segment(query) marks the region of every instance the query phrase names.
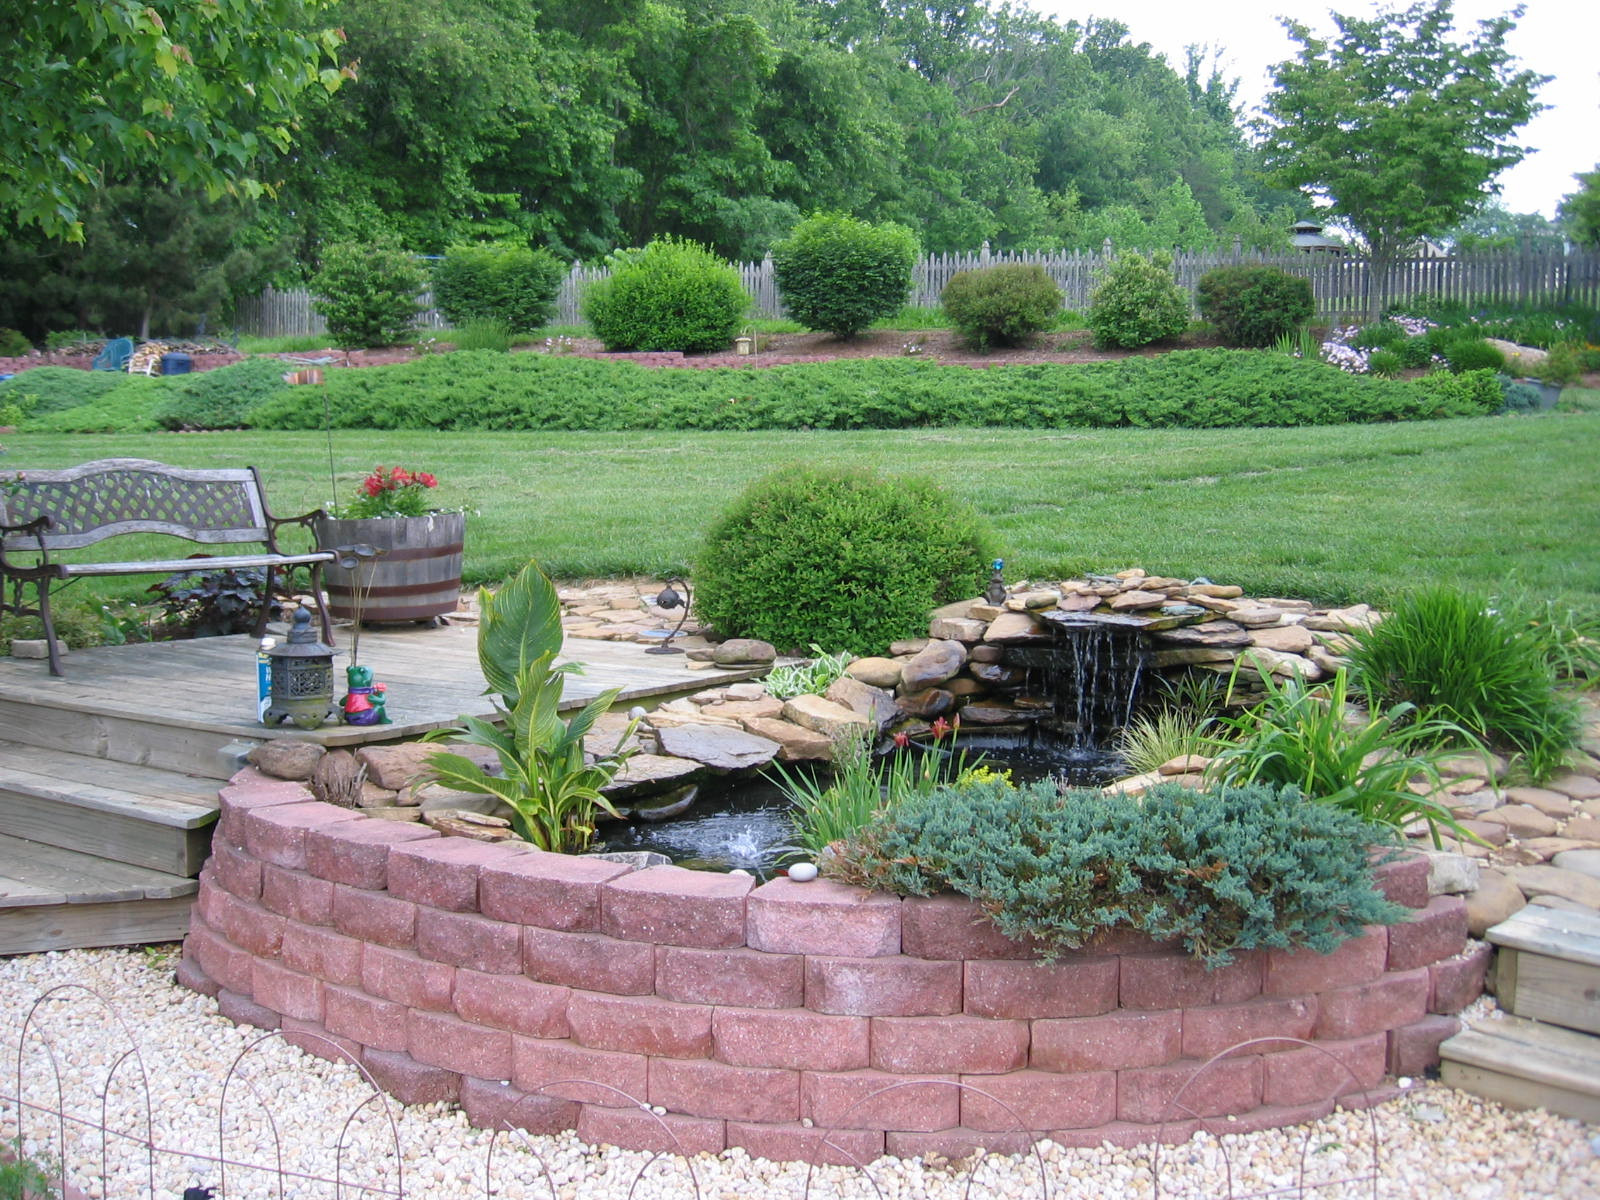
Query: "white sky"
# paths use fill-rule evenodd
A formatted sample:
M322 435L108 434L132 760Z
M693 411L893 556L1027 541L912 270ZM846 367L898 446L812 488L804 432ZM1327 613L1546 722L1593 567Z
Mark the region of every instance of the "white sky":
M1513 212L1540 212L1552 217L1562 196L1578 190L1572 175L1593 170L1600 158L1600 6L1594 0L1524 0L1526 12L1506 41L1521 66L1554 77L1537 95L1548 108L1521 131L1522 145L1536 151L1500 177L1502 203ZM1252 110L1271 85L1271 66L1294 56L1297 47L1276 19L1290 15L1323 35L1334 33L1329 11L1361 16L1382 8L1407 8L1405 0L1386 5L1369 0L1305 3L1301 0L1097 0L1026 0L1033 10L1065 20L1097 16L1122 22L1135 42L1147 42L1181 71L1185 46L1192 43L1221 49L1224 74L1242 80L1238 99ZM1456 0L1453 9L1457 32L1473 33L1477 21L1505 14L1514 6L1509 0Z

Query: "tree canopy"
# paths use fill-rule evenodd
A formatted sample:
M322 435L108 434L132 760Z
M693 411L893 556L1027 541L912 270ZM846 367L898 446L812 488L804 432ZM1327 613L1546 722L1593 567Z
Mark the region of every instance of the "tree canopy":
M1577 191L1564 197L1558 212L1561 224L1573 241L1580 245L1592 248L1600 248L1600 164L1595 170L1575 176L1581 188Z
M82 237L81 210L108 178L155 175L163 182L206 192L213 199L226 192L253 198L268 190L257 169L262 156L290 148L296 100L312 84L335 91L344 75L333 64L340 35L311 25L324 0L54 0L0 0L0 26L11 29L5 82L0 89L0 217L75 240Z
M1454 35L1450 0L1436 0L1362 19L1333 13L1338 35L1325 41L1297 20L1283 23L1300 48L1296 58L1274 68L1276 87L1262 107L1263 153L1272 181L1283 187L1305 188L1329 202L1331 213L1366 241L1380 279L1399 252L1416 239L1447 230L1481 207L1494 190L1494 177L1528 153L1514 141L1515 132L1540 110L1534 95L1547 78L1517 67L1504 42L1523 10L1479 23L1472 35Z

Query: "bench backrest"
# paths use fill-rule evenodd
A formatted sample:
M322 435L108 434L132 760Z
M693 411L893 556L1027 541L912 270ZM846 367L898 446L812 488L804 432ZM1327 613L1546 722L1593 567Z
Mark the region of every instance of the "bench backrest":
M128 533L165 533L203 544L260 543L268 540L266 512L258 474L254 468L186 469L141 459L106 459L58 470L23 469L20 481L12 468L0 472L0 523L16 525L49 515L52 527L43 535L47 549L82 548L116 535ZM5 539L6 550L37 548L36 538L13 535Z

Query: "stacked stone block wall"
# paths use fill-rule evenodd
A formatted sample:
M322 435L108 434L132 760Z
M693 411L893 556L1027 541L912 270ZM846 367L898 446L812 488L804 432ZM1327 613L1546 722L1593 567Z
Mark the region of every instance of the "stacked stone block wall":
M339 1045L403 1102L456 1099L476 1124L508 1123L539 1132L573 1128L587 1141L691 1153L737 1146L763 1158L831 1161L1022 1148L1040 1134L1067 1145L1185 1138L1203 1117L1229 1117L1232 1132L1297 1122L1387 1093L1386 1076L1422 1072L1481 985L1487 957L1466 943L1466 912L1458 897L1429 898L1425 860L1405 859L1376 869L1382 888L1415 911L1409 923L1370 930L1331 953L1253 951L1210 973L1180 951L1121 935L1045 964L958 897L900 898L826 882L769 881L662 867L637 872L621 864L455 838L312 801L301 788L245 771L225 789L213 856L205 869L179 976L234 1019L274 1029L316 1054ZM1209 1059L1251 1039L1264 1039L1206 1066Z

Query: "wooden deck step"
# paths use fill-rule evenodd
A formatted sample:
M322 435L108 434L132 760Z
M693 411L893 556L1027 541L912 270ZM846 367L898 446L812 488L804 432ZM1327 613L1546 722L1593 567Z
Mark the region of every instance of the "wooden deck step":
M195 880L0 834L0 955L60 949L136 944L178 940L187 932L189 911L198 885Z
M1503 1016L1459 1033L1440 1045L1442 1082L1514 1108L1542 1108L1586 1122L1600 1122L1600 1037L1517 1016Z
M1589 1033L1600 1034L1600 914L1559 909L1532 903L1487 932L1487 940L1496 945L1495 990L1500 1007L1518 1016L1547 1022Z
M0 739L0 834L48 845L73 849L96 857L177 876L195 877L203 864L218 811L217 780Z

